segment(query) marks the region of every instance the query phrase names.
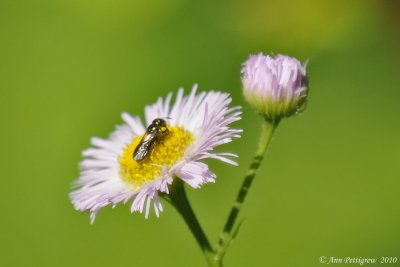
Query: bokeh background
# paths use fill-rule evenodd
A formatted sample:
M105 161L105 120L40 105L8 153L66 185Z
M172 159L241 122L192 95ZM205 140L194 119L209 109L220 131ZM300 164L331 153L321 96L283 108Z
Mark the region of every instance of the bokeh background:
M319 257L400 257L400 140L399 114L400 10L398 1L317 1L210 1L54 0L0 0L1 173L0 266L206 266L203 256L183 221L172 207L165 203L165 211L159 220L154 215L146 221L139 213L131 215L127 206L121 205L115 209L107 208L101 211L94 225L89 225L89 216L74 210L68 198L71 182L77 177L81 151L88 147L90 136L106 137L121 122L120 113L124 111L142 115L144 106L182 86L189 90L195 82L204 90L216 89L231 93L235 105L243 105L243 119L234 126L244 128L243 137L220 150L240 154L240 166L235 168L218 162L209 162L218 177L217 183L204 186L201 190L188 190L189 197L211 241L215 243L256 146L261 120L244 102L241 96L240 65L251 53L268 52L288 54L308 62L310 89L308 109L300 116L282 121L241 214L244 222L238 236L225 257L225 266L320 266Z

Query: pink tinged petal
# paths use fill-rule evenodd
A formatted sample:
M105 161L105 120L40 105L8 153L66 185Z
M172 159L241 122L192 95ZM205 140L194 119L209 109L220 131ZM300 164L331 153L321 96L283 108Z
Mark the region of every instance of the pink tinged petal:
M154 196L153 200L153 204L156 216L157 217L159 217L160 212L162 211L162 206L158 195L157 192Z
M149 125L150 125L153 120L158 117L158 105L160 101L158 99L157 102L155 104L146 106L145 109L145 117L147 127Z
M191 113L192 109L190 108L185 108L182 110L182 114L180 116L180 120L184 120L186 122L185 125L186 128L190 128L191 127L187 124L191 124L192 123L190 119L192 114ZM195 96L197 89L197 85L194 85L188 97L185 98L185 107L193 107L193 104Z
M125 189L123 190L122 190L116 194L110 197L110 202L114 204L112 205L115 205L121 202L124 204L125 204L134 196L139 192L135 191L137 190Z
M170 108L170 104L172 96L172 93L169 93L166 98L165 103L164 101L163 117L164 118L168 117L169 115Z
M138 210L141 214L143 211L144 206L147 196L148 195L144 193L139 199L140 199L138 207Z
M92 211L90 214L90 223L93 224L95 220L97 214L99 210L94 210L96 211Z
M156 106L156 111L157 113L156 118L163 117L164 117L163 110L163 99L160 97L159 96Z
M160 212L163 212L163 207L160 201L158 207L158 208Z
M214 182L216 175L209 170L207 165L203 163L199 162L191 162L189 163L188 163L177 172L177 176L192 187L195 188L199 188L202 184L210 182Z
M145 131L145 129L139 117L133 117L128 113L125 112L121 114L122 119L126 122L134 134L135 135L137 136L143 134Z
M131 142L132 140L133 135L134 135L131 128L127 125L120 125L118 126L117 126L115 131L110 135L109 140L112 140L110 141L114 142L115 147L119 149L119 150Z
M151 199L148 195L147 199L145 213L145 218L147 219L149 214L151 201Z
M172 93L169 93L167 96L165 101L162 100L162 98L159 98L155 104L146 106L145 111L145 116L147 124L147 125L151 124L152 121L157 118L169 118L170 116L170 102L172 97Z
M184 106L183 99L184 90L181 87L178 91L174 106L173 105L172 109L170 113L171 121L172 124L180 126L179 125L180 117L182 113L182 110Z
M168 168L167 164L164 164L162 171L162 178L157 181L159 184L157 187L158 191L163 192L169 194L169 192L168 185L172 184L173 180L171 173L171 170L168 170Z
M95 146L106 150L111 152L118 153L120 152L120 147L115 144L116 143L109 140L102 139L100 138L94 137L92 138L91 139L91 144Z
M114 167L118 162L119 161L115 158L111 160L103 160L87 159L83 160L80 164L81 168L87 169L88 168L103 168Z
M131 212L137 211L142 212L143 207L145 199L145 195L143 194L138 194L134 200L131 207Z
M199 157L202 159L206 158L217 159L221 161L229 164L234 166L238 166L238 163L234 161L227 158L220 153L220 154L207 153L203 153L203 156Z
M168 165L166 164L164 164L162 170L161 169L161 174L163 177L167 175L168 173Z
M86 188L91 188L95 186L108 181L109 180L114 180L119 179L119 175L115 173L118 171L111 169L94 169L96 170L84 171L84 172L73 184L73 188L79 188L77 187Z
M83 151L82 154L83 157L91 157L97 159L113 160L115 157L115 153L110 152L103 149L100 149L90 148Z

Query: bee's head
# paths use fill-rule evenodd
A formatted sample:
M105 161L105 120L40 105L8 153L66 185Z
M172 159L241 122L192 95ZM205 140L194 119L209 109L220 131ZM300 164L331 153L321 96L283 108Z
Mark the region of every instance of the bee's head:
M163 135L168 133L169 131L167 127L167 124L165 120L160 118L156 118L158 119L154 119L152 123L153 124L159 127L160 131L161 134Z
M160 118L157 118L153 120L152 124L162 127L162 126L166 126L167 124L165 120Z

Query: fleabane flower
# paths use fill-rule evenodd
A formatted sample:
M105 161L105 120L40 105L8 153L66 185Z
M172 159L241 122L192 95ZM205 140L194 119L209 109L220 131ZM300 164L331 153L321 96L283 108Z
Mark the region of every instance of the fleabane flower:
M248 60L244 63L241 71L242 75L243 92L246 100L256 111L262 115L269 121L275 121L280 119L300 112L305 106L308 87L306 72L306 64L302 64L295 58L283 55L272 56L260 54L250 56Z
M172 93L168 94L165 100L159 98L157 102L145 108L145 125L138 116L132 116L127 113L122 113L122 118L125 123L118 126L108 139L92 138L91 143L93 147L83 151L84 158L80 165L81 171L80 176L74 185L75 189L70 195L71 201L76 209L82 211L90 211L92 224L100 209L108 205L115 206L119 203L126 203L132 199L131 212L138 211L147 218L152 205L157 217L163 209L160 199L160 194L170 194L169 187L176 179L180 179L193 188L199 188L204 184L215 181L216 176L203 161L207 158L216 159L234 165L238 164L230 158L238 156L230 153L217 153L213 151L216 146L231 142L233 138L240 137L241 129L233 129L228 126L241 118L240 106L230 107L231 97L226 93L212 91L196 94L196 84L188 96L184 96L183 88L178 91L175 101L171 106ZM164 137L156 142L144 160L138 161L134 159L135 149L139 144L146 133L146 127L159 118L164 119L168 130Z

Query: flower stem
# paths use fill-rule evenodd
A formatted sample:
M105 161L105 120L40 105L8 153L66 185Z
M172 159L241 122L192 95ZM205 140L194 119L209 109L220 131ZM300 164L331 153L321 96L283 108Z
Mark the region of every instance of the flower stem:
M223 231L219 239L216 254L217 259L222 261L222 259L225 253L227 248L236 234L238 228L232 233L233 228L235 225L239 212L254 179L258 169L263 159L274 132L279 123L279 120L269 122L271 121L264 121L260 138L256 152L254 156L251 164L244 178L243 182L237 195L236 199L233 204L229 215L227 220Z
M168 196L171 203L177 210L181 215L185 221L187 225L191 231L202 251L210 267L215 267L222 266L222 262L218 261L214 256L215 254L208 239L199 222L190 204L186 194L183 182L179 179L176 179L173 184L172 192Z

